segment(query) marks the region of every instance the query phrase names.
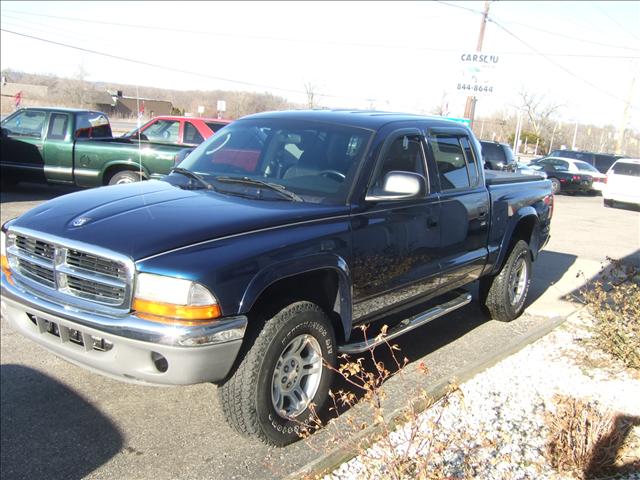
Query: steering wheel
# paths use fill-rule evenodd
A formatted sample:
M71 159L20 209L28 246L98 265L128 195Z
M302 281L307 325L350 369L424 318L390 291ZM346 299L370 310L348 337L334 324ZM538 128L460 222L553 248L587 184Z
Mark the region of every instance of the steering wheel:
M328 177L332 177L337 178L339 182L345 181L346 177L343 173L336 170L324 170L320 172L319 171L319 175Z

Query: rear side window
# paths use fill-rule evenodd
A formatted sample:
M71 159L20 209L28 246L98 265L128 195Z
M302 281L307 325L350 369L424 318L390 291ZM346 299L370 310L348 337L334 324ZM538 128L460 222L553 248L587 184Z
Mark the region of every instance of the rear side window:
M430 137L429 141L436 163L441 186L442 190L446 190L466 188L471 186L470 179L464 152L459 137L450 135L437 135Z
M629 176L640 177L640 164L631 163L623 162L618 162L613 165L611 173L618 175L624 175Z
M189 144L198 144L203 143L204 139L193 124L187 120L184 125L184 143Z
M478 163L475 157L474 152L467 137L461 137L460 142L465 154L466 159L468 166L468 170L471 186L475 186L478 182L479 177L478 172Z
M66 135L69 117L66 114L54 113L51 116L49 123L49 127L47 135L47 139L52 139L63 140Z
M46 118L46 113L43 111L34 111L28 110L20 112L9 118L2 123L2 127L6 130L9 135L14 136L20 136L40 139L42 136L42 131Z
M108 119L103 113L96 112L77 113L76 119L75 138L112 138L112 133Z
M226 123L209 122L205 122L205 123L214 133L216 132L227 125Z

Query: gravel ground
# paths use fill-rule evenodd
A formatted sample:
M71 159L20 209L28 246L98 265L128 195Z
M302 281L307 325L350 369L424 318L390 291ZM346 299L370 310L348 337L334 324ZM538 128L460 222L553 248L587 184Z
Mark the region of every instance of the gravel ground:
M390 478L389 465L400 457L411 458L412 469L406 473L406 478L419 478L427 472L430 477L501 479L570 479L579 477L556 472L546 460L544 453L548 431L543 416L554 409L553 396L558 394L596 402L600 409L640 418L640 375L626 369L588 346L590 318L584 314L574 314L558 329L460 386L459 390L427 410L380 442L326 476L325 480ZM640 463L640 425L636 424L629 434L624 459L627 465L632 461ZM626 472L610 477L640 480L640 472Z

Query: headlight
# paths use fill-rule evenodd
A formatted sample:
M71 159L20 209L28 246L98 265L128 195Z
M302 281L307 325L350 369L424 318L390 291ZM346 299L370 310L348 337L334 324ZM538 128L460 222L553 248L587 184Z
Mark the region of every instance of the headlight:
M221 311L216 299L208 289L198 283L187 280L171 277L145 273L139 273L137 278L133 308L135 315L145 319L167 323L188 324L195 324L220 317Z
M5 232L1 230L0 235L0 253L1 267L4 274L9 278L11 273L9 262L7 256L7 236Z

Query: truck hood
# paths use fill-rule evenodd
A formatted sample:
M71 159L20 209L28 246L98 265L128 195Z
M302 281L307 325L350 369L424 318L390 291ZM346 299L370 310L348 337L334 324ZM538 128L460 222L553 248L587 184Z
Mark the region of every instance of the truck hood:
M103 187L74 193L51 200L29 211L14 221L13 226L26 228L71 240L95 245L127 255L135 261L176 248L231 235L251 232L260 229L328 217L348 213L348 207L282 201L255 200L203 190L184 190L161 181L150 181L131 184Z

